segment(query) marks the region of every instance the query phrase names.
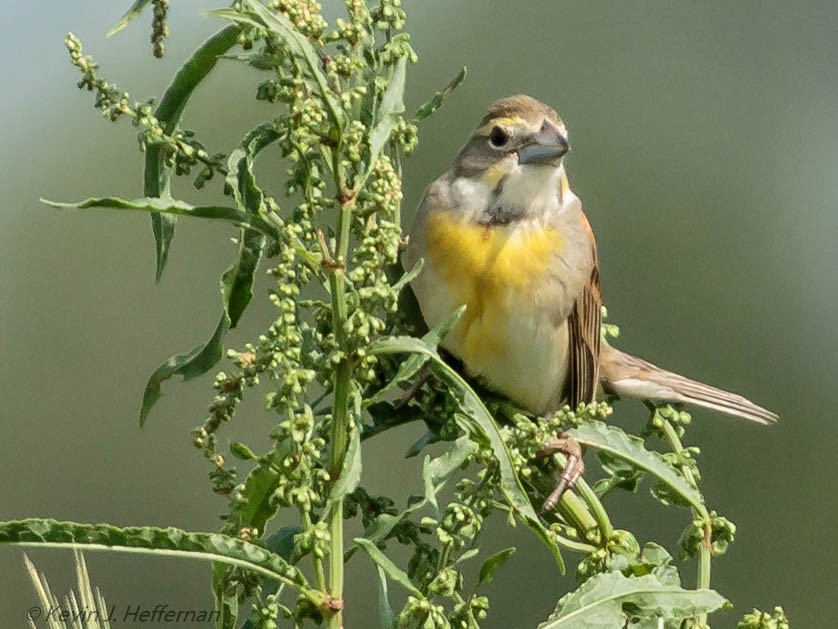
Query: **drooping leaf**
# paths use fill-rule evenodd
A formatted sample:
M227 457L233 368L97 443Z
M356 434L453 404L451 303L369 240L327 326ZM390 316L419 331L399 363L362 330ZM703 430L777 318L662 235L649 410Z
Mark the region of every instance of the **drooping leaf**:
M493 554L484 561L479 572L478 586L484 583L491 581L495 573L516 551L516 547L508 547Z
M606 627L624 627L627 611L632 618L647 619L653 618L678 619L688 618L700 613L707 613L720 609L726 602L722 596L710 589L689 590L676 586L664 584L653 574L635 578L629 578L618 571L595 575L583 583L577 590L562 597L553 613L545 622L539 625L539 629L602 629Z
M502 438L497 424L478 396L464 379L441 358L434 348L419 339L408 337L390 337L374 342L370 348L370 354L414 353L428 356L431 369L439 379L448 385L451 393L455 398L463 412L463 422L460 426L468 433L472 440L489 446L497 461L500 474L499 488L507 503L541 539L550 550L561 570L564 571L564 563L555 539L545 527L530 503L522 484L515 471L511 455Z
M364 538L355 538L354 543L365 551L379 568L383 570L390 579L401 585L416 597L420 598L424 598L421 592L410 580L407 574L402 570L373 543L369 540Z
M192 55L178 70L155 110L155 116L160 122L165 133L171 134L176 130L183 112L193 92L215 66L218 61L237 41L239 30L237 25L231 25L216 33L198 47ZM167 163L161 144L151 144L146 150L144 169L144 196L154 198L169 198L172 167ZM153 233L155 240L156 264L155 278L159 283L166 264L177 217L173 214L155 213L151 215ZM129 10L111 34L123 28L135 15ZM131 7L139 12L148 1L140 0Z
M607 452L656 477L684 500L688 504L700 510L704 508L702 495L684 479L682 475L665 460L659 453L647 450L641 439L629 435L619 428L599 421L592 420L567 431L567 434L581 443Z
M140 15L145 7L149 4L151 0L135 0L129 9L123 14L119 20L110 30L107 34L108 38L112 36L124 29L129 23Z
M432 98L421 105L414 116L416 120L422 120L427 118L439 109L444 103L444 102L459 85L465 80L467 73L467 69L464 65L459 73L450 81L443 90L436 92Z
M208 341L186 353L172 356L168 359L153 372L148 381L142 397L139 419L140 426L145 424L151 409L162 395L161 387L162 383L176 375L181 376L184 381L203 375L221 359L223 351L222 340L229 328L228 318L223 314L214 332Z

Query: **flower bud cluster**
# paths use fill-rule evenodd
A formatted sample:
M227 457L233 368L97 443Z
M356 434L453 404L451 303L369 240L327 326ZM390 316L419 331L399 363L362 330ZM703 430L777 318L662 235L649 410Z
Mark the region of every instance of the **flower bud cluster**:
M163 56L165 48L164 41L169 34L169 28L166 21L169 5L169 0L152 0L153 9L152 30L151 40L153 53L155 57L159 58Z
M679 549L682 557L694 557L702 544L709 544L712 555L717 556L725 554L729 546L735 539L736 526L731 521L712 510L709 515L709 522L710 530L708 539L707 532L707 523L699 517L695 518L683 532L679 541Z
M321 4L313 0L277 0L267 5L271 8L284 14L292 23L297 30L310 39L317 40L321 38L328 25L321 12Z
M272 498L276 505L283 507L294 506L307 513L324 502L325 487L329 481L329 475L323 468L320 461L325 441L315 434L315 419L311 408L306 405L301 412L288 411L288 418L277 425L270 435L276 444L271 467L280 474ZM322 541L322 537L316 536L309 539L311 550Z
M750 613L745 615L741 621L737 624L737 629L790 629L790 623L788 618L782 607L778 606L771 612L765 612L755 609Z
M200 163L203 167L196 182L198 188L214 176L215 172L225 172L222 163L224 154L217 154L210 156L203 145L195 139L192 131L176 129L168 133L153 112L152 101L132 104L129 94L118 89L116 85L109 83L97 74L98 66L90 56L84 55L82 43L70 32L65 39L65 45L68 50L72 64L78 68L82 75L78 88L96 92L94 106L101 111L103 116L113 122L124 116L128 116L134 126L141 129L138 140L141 151L145 151L151 146L162 146L167 165L175 167L176 174L181 175L189 174L192 167Z

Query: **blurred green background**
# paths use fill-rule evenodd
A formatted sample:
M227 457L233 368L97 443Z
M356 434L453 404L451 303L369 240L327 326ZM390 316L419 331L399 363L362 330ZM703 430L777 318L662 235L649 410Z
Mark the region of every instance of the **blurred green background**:
M734 389L781 413L781 424L766 429L696 410L689 441L702 447L703 487L711 505L740 526L734 547L713 566L713 585L736 604L735 612L715 616L714 627L731 627L748 608L784 604L796 628L832 627L838 608L832 571L838 552L832 540L838 509L833 461L838 365L838 258L834 249L838 230L838 4L830 0L802 2L466 1L411 1L405 5L420 63L409 72L408 101L417 105L467 64L470 77L445 108L421 126L421 146L406 165L405 213L409 216L424 185L446 167L489 101L509 93L526 92L555 106L571 129L570 175L598 236L605 298L613 321L622 326L621 347L691 376ZM206 464L191 445L189 430L201 421L211 396L210 377L185 385L171 383L145 429L137 428L137 407L147 376L165 357L203 342L218 320L217 278L233 256L230 228L181 220L166 277L158 287L153 282L153 246L147 215L59 211L38 204L38 196L69 201L97 194L141 195L141 159L130 124L109 125L93 110L90 95L79 93L61 39L72 29L101 64L103 74L139 100L160 94L178 65L220 22L197 14L213 5L195 0L172 2L170 40L163 61L151 58L146 16L111 40L103 36L130 2L3 2L0 46L2 145L0 152L0 462L0 519L34 516L214 530L224 503L209 493ZM560 575L532 535L497 524L489 530L488 547L522 546L490 588L490 628L533 627L573 583ZM89 554L93 578L116 606L165 603L174 608L210 608L208 568L199 562ZM184 123L222 151L271 110L253 100L257 76L223 63L187 112ZM420 490L417 461L400 458L420 430L411 428L375 439L365 451L365 485L399 495ZM625 495L608 501L616 525L672 547L688 518L687 511L669 513L646 498ZM26 610L36 602L16 548L0 548L0 627L24 627ZM374 573L360 556L350 568L348 628L375 626ZM71 582L71 554L63 550L30 553L62 593ZM269 419L255 402L226 435L260 444ZM249 338L265 326L272 308L258 297L230 344ZM621 402L613 420L636 428L644 419L640 403ZM339 3L329 1L326 12L337 16ZM682 570L692 585L693 565Z

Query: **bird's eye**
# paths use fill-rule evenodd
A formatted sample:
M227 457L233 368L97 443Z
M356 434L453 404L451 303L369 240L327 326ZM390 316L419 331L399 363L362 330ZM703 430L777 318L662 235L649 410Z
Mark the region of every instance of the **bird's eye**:
M500 148L504 146L508 143L509 139L509 135L504 129L499 126L495 126L492 130L489 137L489 142L493 147Z

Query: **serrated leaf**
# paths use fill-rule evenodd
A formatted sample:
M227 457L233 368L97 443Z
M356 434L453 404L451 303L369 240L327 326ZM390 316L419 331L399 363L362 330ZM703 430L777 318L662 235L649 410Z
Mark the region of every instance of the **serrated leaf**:
M625 623L625 612L629 610L632 618L688 618L700 613L707 613L720 609L727 601L715 591L709 589L689 590L676 586L662 584L656 576L650 575L630 579L619 572L609 572L595 575L583 583L577 590L562 597L552 615L543 623L539 624L539 629L602 629L606 627L622 627Z
M656 477L678 495L682 497L686 503L700 510L704 507L701 493L689 484L678 471L674 468L658 453L646 449L642 440L629 435L619 428L596 420L592 420L567 431L567 434L583 444L605 451L630 463L637 468Z
M304 578L299 571L277 555L261 547L243 540L219 533L207 533L191 532L171 527L164 529L153 527L119 527L107 524L86 524L34 518L24 520L0 522L0 544L13 544L46 547L71 547L136 552L151 555L189 557L219 562L247 569L269 579L294 582L298 587L304 584Z
M110 37L124 29L129 23L140 15L145 7L149 4L151 0L135 0L131 6L122 16L116 24L108 31L107 36Z
M364 550L377 565L381 569L383 570L390 579L401 585L417 598L423 599L424 597L421 592L410 580L407 574L392 562L374 543L367 539L363 538L354 538L355 544Z
M219 58L236 44L239 31L237 26L231 25L216 33L198 47L188 60L178 69L171 83L164 93L155 111L155 116L160 122L165 133L171 134L176 130L183 112L193 92L217 64ZM144 193L145 197L164 198L170 197L170 188L172 167L168 164L161 145L153 144L147 147L144 163ZM155 277L159 283L166 265L177 218L174 214L155 213L151 215L153 233L155 240L156 266ZM123 25L122 19L112 32L119 30L132 18L129 11L123 19L129 18ZM141 0L132 8L145 3Z
M479 573L478 586L491 581L495 573L516 551L516 547L509 547L495 553L486 559L482 565Z
M456 399L463 413L461 426L474 441L489 445L498 463L500 478L499 488L507 503L539 537L551 551L561 571L564 572L564 562L555 539L545 527L529 501L522 484L515 471L510 452L502 438L497 424L480 399L467 382L440 357L436 350L420 339L409 337L391 337L376 341L369 349L370 354L413 353L429 356L431 369L439 379L448 385L450 391Z
M459 73L453 78L443 90L436 92L432 98L420 106L415 115L415 120L422 120L427 118L439 109L454 90L465 80L467 73L467 69L464 65Z

